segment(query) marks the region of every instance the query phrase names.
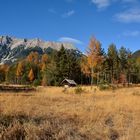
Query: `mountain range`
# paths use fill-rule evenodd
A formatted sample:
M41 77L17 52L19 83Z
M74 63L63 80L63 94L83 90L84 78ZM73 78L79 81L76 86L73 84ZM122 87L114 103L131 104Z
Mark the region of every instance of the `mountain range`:
M38 52L40 54L49 53L53 51L54 50L60 50L61 47L64 46L64 48L68 49L72 49L76 50L76 49L72 43L53 42L49 41L44 41L40 39L36 38L37 39L21 39L13 37L7 36L0 36L0 64L9 64L14 62L20 59L24 58L29 55L31 51ZM132 56L134 58L140 57L140 50L134 52Z
M53 50L61 50L59 49L63 46L62 45L67 49L76 49L72 43L53 42L48 41L44 41L37 38L38 39L21 39L13 37L7 36L0 36L0 64L8 64L14 62L20 58L23 58L27 56L30 52L35 51L39 53L39 54L48 53L52 51Z

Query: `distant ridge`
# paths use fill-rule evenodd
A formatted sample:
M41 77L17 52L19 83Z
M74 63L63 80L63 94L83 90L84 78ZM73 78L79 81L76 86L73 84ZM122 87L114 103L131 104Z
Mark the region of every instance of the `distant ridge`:
M72 43L53 42L49 41L44 41L40 39L21 39L13 37L7 36L0 36L0 64L10 63L14 62L20 58L25 57L32 51L36 51L40 54L47 53L53 50L60 50L61 47L64 46L64 48L69 49L76 49Z
M140 57L140 50L139 50L135 52L134 52L132 56L133 58L137 58Z

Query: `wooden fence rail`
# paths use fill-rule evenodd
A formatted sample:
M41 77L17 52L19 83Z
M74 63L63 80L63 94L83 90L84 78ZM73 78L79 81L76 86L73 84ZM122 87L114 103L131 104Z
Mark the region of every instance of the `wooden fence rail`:
M4 85L0 85L0 91L13 92L27 92L34 91L37 90L33 87L23 86L17 86L13 85L15 86Z

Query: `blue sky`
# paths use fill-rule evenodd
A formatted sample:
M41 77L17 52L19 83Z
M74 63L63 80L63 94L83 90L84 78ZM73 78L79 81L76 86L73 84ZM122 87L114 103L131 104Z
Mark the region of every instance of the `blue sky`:
M140 49L140 0L0 0L0 35L9 35L14 36L20 38L40 38L44 40L57 41L67 41L75 43L75 46L84 52L88 45L90 37L93 35L102 43L102 47L106 49L111 43L115 43L118 48L124 46L129 49L133 51Z

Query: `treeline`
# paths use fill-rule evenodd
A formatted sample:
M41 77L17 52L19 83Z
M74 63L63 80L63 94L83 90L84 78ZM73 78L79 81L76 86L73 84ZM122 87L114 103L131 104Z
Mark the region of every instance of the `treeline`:
M63 45L59 51L54 50L48 54L41 55L36 52L32 52L24 59L10 65L11 66L5 65L0 65L0 83L15 84L25 84L23 85L29 84L37 86L38 85L42 85L44 86L49 85L53 85L57 86L61 83L64 78L73 79L79 84L119 84L140 83L140 58L132 58L132 54L129 50L122 46L118 51L114 44L111 44L108 48L107 54L101 46L100 42L94 38L91 38L90 43L87 49L87 54L83 55L80 51L76 50L68 50L63 47Z
M126 85L124 84L136 83L140 83L140 57L138 58L133 58L130 50L125 48L126 47L122 47L118 50L114 44L111 44L108 48L107 54L101 46L100 42L94 38L91 38L91 40L87 51L87 55L83 58L82 63L82 72L88 76L89 77L91 77L91 84L95 83L98 84L118 84L120 83Z
M58 51L53 50L51 53L47 54L40 55L38 52L31 52L27 57L27 58L20 61L16 63L9 66L5 65L0 66L0 82L3 83L3 82L13 84L22 84L27 85L25 84L42 85L56 85L56 86L60 85L60 84L64 78L67 78L75 80L76 82L80 84L81 80L81 70L80 63L82 55L82 53L80 51L76 50L68 50L66 49L62 46L60 50Z

